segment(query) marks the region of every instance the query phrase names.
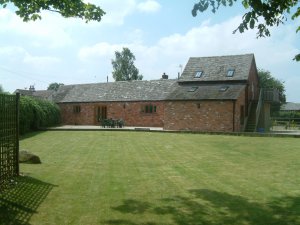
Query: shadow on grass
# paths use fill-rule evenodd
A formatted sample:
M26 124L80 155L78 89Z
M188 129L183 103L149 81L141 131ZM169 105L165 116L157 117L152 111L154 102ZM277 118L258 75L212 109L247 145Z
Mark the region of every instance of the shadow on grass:
M141 214L145 212L149 209L151 205L149 203L145 202L138 201L134 200L124 200L123 205L117 206L118 207L113 207L113 209L123 213Z
M141 202L131 199L125 200L123 204L112 208L122 213L140 214L140 218L144 213L162 216L170 216L173 222L170 224L187 225L194 225L198 224L213 225L230 225L234 224L261 225L281 225L285 224L294 225L300 225L300 196L279 198L267 203L263 203L253 202L243 197L226 193L203 189L198 189L196 190L190 190L188 196L175 196L171 198L164 199L160 199L157 205L146 202ZM123 220L110 220L105 222L105 224L118 225L136 225L135 221ZM144 225L153 225L157 223L144 223ZM141 210L136 208L141 206Z
M40 181L36 179L30 177L24 176L26 177L18 177L16 180L16 184L10 189L5 191L4 193L0 194L0 225L28 225L30 219L33 214L37 212L37 209L47 196L54 186L54 185Z
M46 132L47 131L30 131L30 132L20 135L19 139L22 140L33 137Z

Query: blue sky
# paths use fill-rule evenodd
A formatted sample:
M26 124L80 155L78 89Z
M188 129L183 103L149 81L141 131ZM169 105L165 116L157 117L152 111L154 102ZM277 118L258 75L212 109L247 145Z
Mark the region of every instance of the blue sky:
M240 3L236 3L234 7L223 8L215 14L208 11L195 17L191 16L191 10L196 0L177 1L171 0L158 1L152 0L95 0L89 1L100 6L106 13L101 22L91 22L87 24L79 19L66 19L55 13L46 12L42 14L43 20L25 23L14 14L13 6L0 10L0 83L6 91L12 92L16 89L28 88L33 84L39 90L47 88L50 83L55 82L67 84L106 82L107 75L113 82L111 61L114 57L114 51L121 51L123 47L128 47L134 54L136 58L135 64L143 75L145 80L159 79L164 72L168 74L170 78L176 78L181 69L180 64L184 67L190 57L210 56L251 53L255 54L257 67L270 71L273 76L285 82L287 101L300 102L300 64L291 59L300 51L300 32L296 34L296 27L300 25L300 21L287 21L285 25L270 29L273 35L268 38L256 39L256 31L248 31L242 34L232 32L239 24L244 11Z

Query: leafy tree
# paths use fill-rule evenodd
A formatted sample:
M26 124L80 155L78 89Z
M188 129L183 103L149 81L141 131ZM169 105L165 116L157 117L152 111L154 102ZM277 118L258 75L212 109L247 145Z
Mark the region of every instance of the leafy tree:
M243 7L249 11L244 14L241 24L232 32L240 31L238 32L242 33L246 30L251 29L258 29L257 37L263 37L270 36L269 28L273 26L278 26L286 21L293 7L297 6L299 0L241 0ZM199 0L199 2L195 4L192 10L192 15L195 17L198 11L202 12L206 11L210 6L212 9L213 14L218 10L220 6L232 6L238 0ZM294 20L300 16L300 7L298 7L294 13L290 17ZM300 62L300 54L297 54L294 59ZM296 30L296 32L300 32L300 25Z
M18 16L22 18L24 22L32 20L41 19L41 11L46 10L59 13L64 17L68 18L69 17L77 17L83 19L87 22L92 20L96 21L100 21L105 12L99 7L89 3L85 3L81 0L36 0L32 1L24 0L0 0L0 4L4 9L8 3L12 3L17 8L16 13Z
M57 91L59 87L65 85L62 83L55 83L57 82L49 84L48 88L46 89L49 90L53 90Z
M284 81L281 81L273 77L269 71L261 69L259 69L258 73L260 88L273 89L277 89L279 92L279 99L281 103L285 103L286 102L286 98L285 91Z
M137 80L141 80L143 79L143 75L139 74L139 70L136 68L134 64L135 58L134 54L127 48L123 48L122 52L115 51L115 60L112 60L113 72L112 72L114 80L117 81L122 81Z
M60 124L61 120L60 109L56 104L46 100L38 99L28 96L20 96L20 115L19 119L20 123L20 133L23 134L37 129L41 127L45 127L54 126Z
M260 69L258 72L259 82L260 88L271 89L277 89L279 93L279 99L280 103L273 103L271 107L271 114L273 114L277 113L280 109L280 105L286 102L286 99L284 82L277 79L273 77L269 71Z
M1 84L0 85L0 93L4 93L4 90Z

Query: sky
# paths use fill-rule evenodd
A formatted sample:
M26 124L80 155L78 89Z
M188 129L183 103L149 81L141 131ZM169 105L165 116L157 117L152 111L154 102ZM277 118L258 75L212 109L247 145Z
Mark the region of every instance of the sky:
M122 51L123 46L129 48L136 57L135 65L146 80L160 79L163 73L168 74L170 79L175 79L185 66L190 57L232 55L254 53L257 67L271 72L272 76L285 83L287 102L300 102L300 63L293 60L294 56L300 52L300 32L296 33L296 29L300 24L300 20L289 20L283 25L271 29L271 37L256 39L256 30L250 30L243 33L232 33L239 25L245 12L239 1L232 7L223 7L215 14L210 11L200 14L196 17L191 16L191 11L196 0L160 0L91 0L90 2L99 6L106 12L101 22L86 22L76 18L63 18L58 13L50 12L42 12L42 20L24 23L15 13L12 5L0 10L0 84L4 90L12 93L17 89L28 89L30 85L34 85L36 90L45 90L50 83L77 84L102 82L113 81L111 60L115 58L115 51Z

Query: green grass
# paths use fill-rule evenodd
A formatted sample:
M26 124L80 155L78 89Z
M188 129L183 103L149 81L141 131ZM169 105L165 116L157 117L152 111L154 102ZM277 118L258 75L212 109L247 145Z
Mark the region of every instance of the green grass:
M193 224L222 225L241 224L245 225L290 224L300 224L300 138L269 138L203 135L195 134L180 134L140 132L59 132L50 131L36 134L21 141L19 146L41 156L42 164L36 165L21 164L21 172L25 175L19 182L19 186L13 190L5 214L9 216L2 221L13 221L20 224L25 221L31 224L49 224L57 225L71 224L94 225L100 224L117 225L178 225Z

